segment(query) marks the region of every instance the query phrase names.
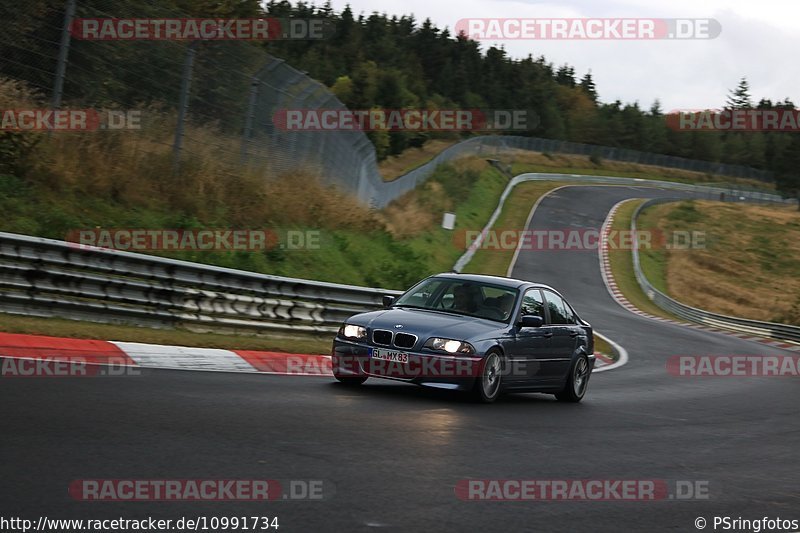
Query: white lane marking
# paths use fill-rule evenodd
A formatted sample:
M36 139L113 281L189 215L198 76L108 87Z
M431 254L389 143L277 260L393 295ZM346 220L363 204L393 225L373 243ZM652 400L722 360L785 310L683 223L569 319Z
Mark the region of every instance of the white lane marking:
M255 373L257 370L245 360L232 351L220 349L157 345L138 343L110 341L122 350L141 367L171 369L182 369L239 372Z
M528 215L523 230L527 230L536 210L545 197L562 189L573 187L614 187L640 189L647 189L658 188L654 186L634 186L619 184L601 184L584 183L580 184L573 184L563 185L550 190L538 198ZM520 250L524 240L520 239L516 249L506 273L506 277L511 277L513 269L518 258ZM539 178L520 180L519 183L535 181L543 181ZM518 178L526 175L525 173L518 176ZM486 229L490 229L487 225Z
M527 230L538 207L543 200L548 196L566 187L573 187L576 185L564 185L555 188L547 192L539 197L532 207L529 213L524 226L523 225L523 230ZM510 264L506 273L506 277L511 277L511 275L519 255L524 239L520 239L516 248Z
M618 361L610 364L602 365L593 369L593 372L599 372L621 367L629 361L628 353L622 346L605 336L595 332L596 335L602 338L616 349L619 355ZM562 189L569 187L584 187L587 185L564 185L553 189L544 194L539 197L532 207L527 218L523 229L527 230L538 207L544 198ZM509 266L506 273L506 277L511 277L514 268L516 263L524 240L520 239ZM600 260L601 266L601 274L604 278L604 282L607 288L609 287L606 279L603 267L603 260L601 256ZM593 186L612 186L617 187L620 185L590 185ZM618 204L611 209L616 209ZM602 228L601 235L604 235Z
M627 350L617 343L608 337L597 332L593 333L608 343L618 352L618 360L613 363L594 368L592 372L602 372L623 366L628 362L629 358Z

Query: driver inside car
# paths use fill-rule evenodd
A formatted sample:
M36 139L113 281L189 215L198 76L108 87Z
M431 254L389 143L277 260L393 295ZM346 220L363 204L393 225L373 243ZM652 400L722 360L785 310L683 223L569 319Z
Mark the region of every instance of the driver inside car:
M462 284L455 287L453 291L454 298L452 308L454 310L469 313L474 313L478 308L479 292L479 288L466 284Z

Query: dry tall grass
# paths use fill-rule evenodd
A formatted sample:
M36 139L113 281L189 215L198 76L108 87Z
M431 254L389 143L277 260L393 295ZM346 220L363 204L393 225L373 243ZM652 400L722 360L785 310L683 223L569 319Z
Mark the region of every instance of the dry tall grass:
M18 153L21 178L56 197L67 190L70 198L106 199L132 211L143 208L182 213L206 223L225 224L231 227L257 227L270 224L306 226L334 229L370 230L382 227L382 222L372 211L347 194L324 184L311 169L275 176L266 176L263 169L239 165L239 139L225 135L214 125L187 124L180 173L173 173L172 146L176 119L174 113L152 106L142 111L142 129L135 130L41 133L37 132L3 133L35 142L29 154ZM47 102L38 94L17 81L0 79L0 109L47 108Z
M464 195L455 195L448 191L448 185L439 180L447 180L449 184L461 189L468 189L480 173L488 167L486 161L477 157L467 157L450 162L452 172L448 174L449 179L443 174L437 179L430 179L390 203L379 215L386 228L394 237L401 238L412 237L436 228L441 221L442 213L454 210L457 203ZM453 181L462 182L453 185Z
M697 220L680 218L678 207L671 204L654 207L647 218L668 233L675 230L705 231L705 249L671 250L667 251L666 280L669 293L681 301L696 307L724 314L764 321L773 321L800 324L800 220L800 215L793 206L762 206L701 201L696 203Z

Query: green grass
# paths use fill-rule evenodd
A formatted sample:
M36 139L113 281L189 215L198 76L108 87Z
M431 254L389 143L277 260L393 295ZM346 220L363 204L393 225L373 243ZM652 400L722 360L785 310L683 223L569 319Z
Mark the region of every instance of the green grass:
M460 252L450 233L438 226L409 238L397 238L377 224L373 230L330 227L324 219L317 226L301 225L274 225L267 228L242 228L233 224L223 209L204 221L161 207L156 200L145 207L132 207L124 202L92 195L80 190L47 191L44 187L10 175L0 175L0 210L3 214L0 230L63 240L70 230L89 228L197 229L209 228L267 229L281 233L287 230L312 231L319 233L319 247L315 249L288 250L277 247L265 251L245 252L188 251L184 252L152 252L156 255L261 273L351 284L403 289L429 274L450 269ZM470 171L467 176L448 164L439 167L426 184L430 187L437 184L452 198L459 228L481 226L488 218L508 180L487 164L481 171ZM444 209L431 205L439 220Z
M594 340L595 345L594 346L595 353L601 353L609 357L614 361L618 361L619 355L615 351L611 345L598 335L595 335Z
M500 215L493 228L500 230L524 230L525 223L532 207L541 196L564 183L560 182L540 181L520 183L508 198ZM514 249L503 249L485 248L477 251L470 262L465 266L464 273L476 273L505 276L515 251ZM484 228L480 227L475 229L480 230Z
M401 153L394 156L390 156L379 163L379 170L384 181L392 181L416 169L429 162L443 151L459 141L456 139L433 139L424 143L421 147L409 148Z
M630 250L612 250L609 253L610 266L612 275L619 289L628 301L637 308L647 313L666 318L674 319L674 317L654 304L643 291L636 280L633 267L632 255ZM611 226L612 230L626 231L630 229L632 215L635 209L646 200L633 199L625 202L618 208ZM645 270L646 275L653 284L653 273L649 270ZM643 264L648 262L641 255ZM653 260L648 266L657 263Z
M651 248L640 250L640 265L649 282L658 290L668 295L667 278L667 250L662 246L655 246ZM637 230L650 232L654 235L662 232L663 226L660 222L660 217L654 216L660 207L654 206L640 212L637 223ZM695 223L701 218L701 214L695 209L693 202L689 202L672 212L670 216L675 220L680 220L690 223Z
M495 209L500 196L508 183L508 179L494 168L487 166L478 173L469 170L466 174L460 174L452 167L446 167L440 172L438 182L443 187L445 195L452 200L456 221L454 231L441 228L442 209L438 214L436 227L408 240L409 249L417 256L429 258L429 264L434 266L427 274L450 270L464 250L459 237L466 230L481 230ZM423 197L419 201L424 203Z
M431 154L426 157L420 159L404 167L400 172L399 176L393 178L385 179L385 181L391 181L396 178L404 175L428 163L435 158L439 154Z

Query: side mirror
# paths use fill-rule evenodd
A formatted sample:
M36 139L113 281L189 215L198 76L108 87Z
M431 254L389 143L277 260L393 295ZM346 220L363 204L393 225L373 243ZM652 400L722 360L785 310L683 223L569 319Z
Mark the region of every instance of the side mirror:
M386 295L384 295L382 299L382 303L384 307L389 307L394 303L395 299L395 297Z
M525 315L521 317L520 326L522 328L537 328L543 326L543 320L540 316L530 315Z

